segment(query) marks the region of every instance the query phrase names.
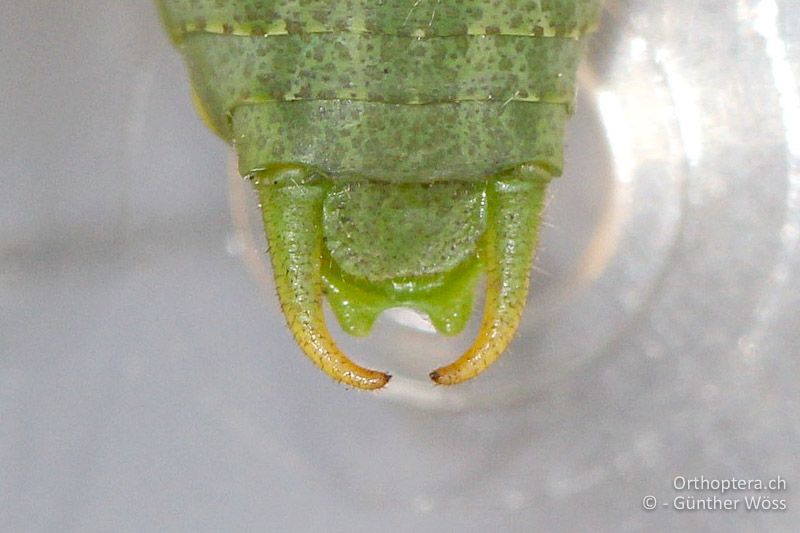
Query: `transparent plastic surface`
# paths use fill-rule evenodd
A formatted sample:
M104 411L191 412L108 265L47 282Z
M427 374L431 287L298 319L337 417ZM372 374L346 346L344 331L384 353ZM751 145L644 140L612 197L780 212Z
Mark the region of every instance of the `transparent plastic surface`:
M453 388L433 386L426 372L456 357L472 340L477 324L456 339L436 336L423 317L402 309L385 313L368 339L348 338L328 319L338 341L356 360L394 373L389 389L374 394L346 390L313 368L293 343L277 304L254 198L247 183L232 175L229 152L193 115L184 68L159 27L151 4L85 2L78 7L40 0L4 6L0 46L0 150L3 193L0 197L0 517L2 530L475 530L662 530L713 528L791 530L798 520L799 373L800 317L800 8L791 0L611 1L581 70L577 112L568 129L566 174L554 181L524 323L510 350L484 376ZM669 507L676 496L707 497L714 493L675 491L674 477L788 479L787 512L678 512ZM642 510L642 498L652 493L660 502L657 511Z

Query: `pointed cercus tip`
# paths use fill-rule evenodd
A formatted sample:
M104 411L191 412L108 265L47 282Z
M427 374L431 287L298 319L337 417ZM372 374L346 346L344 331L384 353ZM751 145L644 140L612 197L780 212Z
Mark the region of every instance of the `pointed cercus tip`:
M370 375L366 376L365 375L355 376L350 380L350 384L359 389L364 390L379 390L386 386L392 377L390 374L376 371L368 371Z
M445 379L440 370L436 370L429 373L429 378L435 383L439 385L446 385L450 384L447 379Z
M430 380L439 385L456 385L471 380L483 372L496 361L507 348L513 338L519 323L519 314L504 313L499 316L495 316L491 308L487 310L487 315L484 319L483 330L474 344L458 359L449 365L441 367L429 373Z

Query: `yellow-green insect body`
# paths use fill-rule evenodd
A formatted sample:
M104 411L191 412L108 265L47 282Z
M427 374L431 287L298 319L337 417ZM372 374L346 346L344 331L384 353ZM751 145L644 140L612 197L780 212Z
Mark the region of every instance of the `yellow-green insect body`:
M236 148L241 175L251 177L261 201L279 297L290 328L306 354L333 378L359 388L381 388L390 376L354 365L333 343L323 321L322 294L326 294L346 332L365 335L381 310L403 304L427 313L440 333L455 334L462 330L471 312L475 282L483 272L487 277L487 301L481 330L475 344L455 363L430 373L436 383L453 384L475 376L499 356L513 337L524 307L542 205L548 180L561 172L563 131L573 105L576 67L582 52L581 37L597 23L602 0L460 1L376 0L315 1L213 0L159 0L164 22L187 61L199 110L211 128Z

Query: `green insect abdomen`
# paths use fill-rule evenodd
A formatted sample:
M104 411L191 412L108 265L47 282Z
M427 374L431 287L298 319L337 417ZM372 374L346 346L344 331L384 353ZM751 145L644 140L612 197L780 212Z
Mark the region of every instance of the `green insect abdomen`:
M553 175L561 172L563 129L574 99L576 67L582 52L580 37L596 22L599 0L503 1L388 1L298 2L162 0L167 25L186 56L196 91L215 129L237 148L243 175L271 164L302 163L337 177L413 182L480 179L529 162Z
M259 195L278 293L287 322L299 345L312 361L337 380L362 389L378 389L388 382L390 375L358 366L337 348L325 326L322 299L325 293L345 332L367 334L377 316L388 307L407 306L426 313L439 333L457 334L470 317L477 278L486 274L486 305L477 341L454 363L429 374L437 384L455 384L474 377L496 360L514 336L526 301L530 269L548 180L562 172L564 126L572 111L577 67L583 47L582 36L596 25L603 0L293 0L158 0L167 28L186 59L199 111L211 128L236 149L241 175L250 177Z

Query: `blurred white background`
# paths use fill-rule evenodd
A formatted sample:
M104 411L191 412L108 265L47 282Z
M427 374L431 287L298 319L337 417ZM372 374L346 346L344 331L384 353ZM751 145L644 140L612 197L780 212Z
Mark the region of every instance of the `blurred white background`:
M0 1L0 531L219 531L223 530L434 531L544 531L793 530L800 519L800 359L800 4L793 0L611 1L582 72L578 112L569 130L567 172L555 185L525 324L511 351L484 377L454 389L435 388L419 378L470 341L438 339L401 312L385 316L371 339L341 341L354 354L372 353L402 377L382 394L364 394L333 384L302 357L285 328L272 288L246 259L263 248L263 236L242 229L242 183L228 180L229 151L193 115L184 67L164 35L151 2ZM689 512L660 507L677 496L711 497L719 493L672 489L674 476L788 480L786 512ZM658 497L659 508L649 513L641 508L644 495Z

